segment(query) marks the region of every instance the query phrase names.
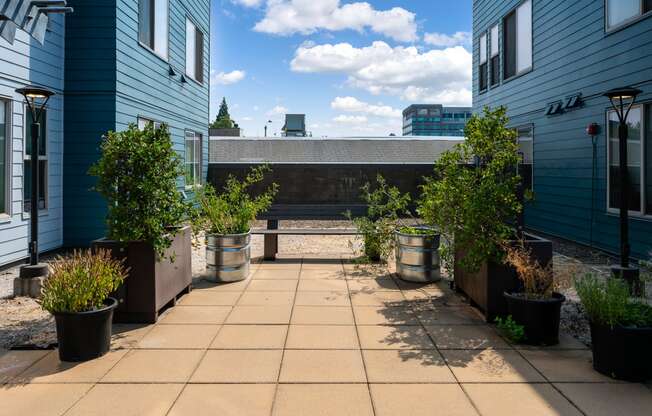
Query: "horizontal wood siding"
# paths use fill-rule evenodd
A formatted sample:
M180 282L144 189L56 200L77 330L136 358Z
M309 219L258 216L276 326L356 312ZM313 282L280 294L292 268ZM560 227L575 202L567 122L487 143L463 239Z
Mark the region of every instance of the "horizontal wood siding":
M526 207L526 223L530 228L614 252L619 251L618 216L607 212L607 180L606 113L610 103L602 95L607 89L633 84L644 91L638 101L652 103L652 18L648 16L620 30L606 33L604 0L579 0L573 1L533 0L533 70L480 93L478 87L479 37L522 1L516 0L501 1L475 0L473 10L474 49L473 104L475 112L480 112L484 106L506 105L512 126L532 124L534 128L534 182L535 200ZM652 247L652 218L631 218L630 232L633 255L646 258ZM581 108L553 116L544 115L547 104L581 92L584 103ZM597 139L597 169L593 203L592 197L592 161L593 149L590 137L585 134L586 125L594 122L600 124L600 133ZM591 224L592 204L594 217Z
M47 194L47 209L40 212L39 221L39 247L42 252L60 247L63 243L63 215L62 211L63 199L62 176L64 129L64 100L62 95L64 87L64 36L65 16L57 15L51 19L43 46L22 30L17 30L15 42L11 44L0 38L0 98L9 102L11 107L9 121L9 149L7 163L11 164L7 190L1 189L0 192L7 192L10 199L10 208L7 216L0 216L0 266L23 259L28 256L29 223L29 214L23 213L23 187L24 181L23 172L25 125L25 106L23 97L16 93L14 89L31 84L45 86L57 93L47 104L47 142L46 146L48 159Z

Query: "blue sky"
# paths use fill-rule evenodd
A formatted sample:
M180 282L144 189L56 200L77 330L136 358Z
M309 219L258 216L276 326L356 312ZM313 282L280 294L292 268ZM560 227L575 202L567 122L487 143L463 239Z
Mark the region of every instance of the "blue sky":
M363 2L348 0L213 0L211 30L211 120L215 116L221 97L226 96L233 119L239 123L247 136L262 135L265 122L272 119L271 133L278 132L282 126L284 112L306 113L308 128L316 136L401 135L401 110L411 103L441 103L451 105L471 105L471 64L470 43L472 0L461 0L451 4L450 0L370 0Z

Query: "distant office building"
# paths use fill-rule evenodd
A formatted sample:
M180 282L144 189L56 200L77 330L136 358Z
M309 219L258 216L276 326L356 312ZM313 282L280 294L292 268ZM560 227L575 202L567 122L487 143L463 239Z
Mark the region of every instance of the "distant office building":
M472 113L471 107L445 107L439 104L427 105L422 105L416 104L410 106L403 111L403 136L464 136L464 128Z
M285 119L285 123L282 130L284 137L305 137L307 136L305 120L305 114L286 114Z

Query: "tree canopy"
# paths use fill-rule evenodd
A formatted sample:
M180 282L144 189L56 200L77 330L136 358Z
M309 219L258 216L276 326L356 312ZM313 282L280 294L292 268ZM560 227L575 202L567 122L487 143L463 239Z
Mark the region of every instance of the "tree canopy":
M239 126L231 118L229 112L228 105L224 96L220 105L218 113L215 120L211 123L210 128L217 129L232 128L236 128Z

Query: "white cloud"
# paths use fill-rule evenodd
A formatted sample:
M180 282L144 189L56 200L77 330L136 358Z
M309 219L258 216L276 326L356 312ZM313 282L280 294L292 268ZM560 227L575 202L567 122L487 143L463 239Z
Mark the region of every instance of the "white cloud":
M261 6L264 2L264 0L230 0L233 2L232 3L240 5L246 7L257 7Z
M213 84L225 85L229 85L237 83L243 80L246 76L246 72L241 70L235 70L227 73L221 72L213 75L211 80Z
M471 47L471 40L472 36L470 32L460 32L458 31L451 35L444 34L440 33L426 33L424 36L424 43L437 47L447 47L460 46Z
M401 42L412 42L418 39L417 30L416 15L408 10L398 7L382 11L374 9L368 2L359 2L340 5L340 0L268 0L265 17L255 25L254 30L265 33L288 36L297 33L306 35L322 30L334 31L353 30L361 32L368 28L373 32ZM252 2L255 0L238 0Z
M347 76L349 85L363 89L373 94L387 94L400 97L404 100L412 102L418 101L439 103L449 105L471 105L472 56L469 51L460 46L443 49L437 49L421 52L415 47L392 47L384 42L378 41L367 47L357 48L348 43L313 45L303 45L298 48L291 63L291 69L296 72L309 73L340 73Z
M366 116L341 115L340 115L332 119L334 122L342 124L356 124L367 123L368 120Z
M279 105L277 106L276 106L267 113L268 116L275 116L287 114L289 110L285 107Z
M341 111L356 113L363 113L369 115L381 117L401 117L403 113L399 110L382 104L376 105L371 104L358 100L357 98L348 96L349 97L336 97L331 103L331 108Z

